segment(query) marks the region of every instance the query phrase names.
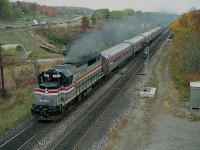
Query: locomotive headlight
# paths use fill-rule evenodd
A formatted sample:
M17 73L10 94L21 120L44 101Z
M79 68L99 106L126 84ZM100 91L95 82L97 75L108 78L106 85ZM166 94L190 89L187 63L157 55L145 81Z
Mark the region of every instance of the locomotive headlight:
M49 74L44 74L44 77L49 77Z
M55 74L54 73L53 78L58 78L62 76L59 74Z

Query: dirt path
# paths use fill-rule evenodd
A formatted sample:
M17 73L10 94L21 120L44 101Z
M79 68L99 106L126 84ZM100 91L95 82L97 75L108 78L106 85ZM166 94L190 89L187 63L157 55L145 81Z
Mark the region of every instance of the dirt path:
M44 45L46 45L55 49L57 48L53 45L47 42L49 41L44 37L41 37L40 35L36 33L32 30L28 30L28 33L34 38L38 41L44 43L46 44Z
M178 99L178 93L175 89L172 81L169 75L169 70L171 59L170 51L172 48L172 43L168 42L161 47L157 52L152 60L150 65L151 71L150 85L157 85L157 90L155 98L145 98L145 99L138 97L136 104L132 110L128 117L128 125L122 130L118 131L122 138L113 144L113 150L136 150L141 149L162 150L160 149L169 150L180 150L184 149L189 150L200 150L200 122L191 122L188 117L192 110L190 110L185 106L180 103Z

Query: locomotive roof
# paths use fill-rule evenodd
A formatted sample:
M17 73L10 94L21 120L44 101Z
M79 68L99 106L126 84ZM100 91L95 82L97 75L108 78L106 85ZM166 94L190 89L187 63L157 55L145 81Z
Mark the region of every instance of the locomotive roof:
M105 58L108 58L113 56L117 54L123 50L127 48L132 44L129 43L121 43L117 45L116 45L105 50L100 52Z
M58 72L62 73L67 77L71 76L72 75L78 71L78 68L76 66L69 64L62 64L51 68L48 70L46 71L49 73L54 73Z
M101 54L98 52L88 52L90 53L85 53L85 54L78 57L72 60L65 63L65 64L69 64L74 65L77 67L79 67L85 64L91 60L92 60L99 57Z

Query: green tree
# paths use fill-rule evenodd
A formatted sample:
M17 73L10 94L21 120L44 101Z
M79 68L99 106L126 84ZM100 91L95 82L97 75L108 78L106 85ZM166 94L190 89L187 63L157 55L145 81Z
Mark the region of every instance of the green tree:
M24 2L17 1L16 3L18 7L22 10L23 13L27 15L28 13L29 15L29 10L28 3Z
M128 8L126 9L125 9L122 11L118 10L112 11L110 13L110 19L116 20L125 19L126 19L130 16L134 15L135 13L134 9Z
M117 20L117 19L121 19L123 15L123 11L119 10L114 10L116 11L111 11L110 15L110 19Z
M22 13L22 9L18 6L17 7L17 3L11 3L11 5L13 13L12 18L20 18Z
M93 14L91 15L91 19L94 24L98 23L97 22L97 19L99 21L98 19L102 19L100 21L103 20L108 21L110 18L110 13L109 9L97 9L99 10L95 10Z
M38 11L40 6L36 3L27 3L29 4L28 8L29 6L29 10L31 14L35 16L37 12Z
M126 9L124 9L123 12L123 18L126 18L134 14L135 13L134 9L128 8Z
M0 0L0 18L1 18L6 20L11 18L12 14L13 13L11 9L11 5L9 1L10 0Z

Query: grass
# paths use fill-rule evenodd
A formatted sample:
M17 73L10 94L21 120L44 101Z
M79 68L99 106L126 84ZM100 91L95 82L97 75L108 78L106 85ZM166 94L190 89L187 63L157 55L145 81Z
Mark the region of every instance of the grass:
M148 81L148 86L155 87L159 86L158 85L158 81L156 73L157 63L155 63L152 67L151 77Z
M45 43L42 41L37 37L34 37L29 33L33 31L32 30L27 28L26 29L8 30L0 30L0 38L1 44L20 44L24 46L27 51L29 51L33 50L33 53L31 55L32 58L49 58L58 57L58 55L52 54L49 53L42 49L37 46Z
M108 135L110 139L112 139L114 140L110 140L107 144L103 149L104 150L110 150L113 148L113 144L114 146L118 141L122 140L122 136L120 135L119 131L126 127L128 123L128 117L126 117L122 119L118 125L116 129L109 133L109 135Z
M17 102L13 105L8 105L11 107L7 107L7 109L0 113L0 134L2 134L4 133L12 127L13 127L24 120L26 118L29 116L30 116L30 110L33 98L33 85L32 85L22 89L18 89L13 92L13 97ZM9 103L10 102L1 102L1 105L5 105Z
M37 45L42 44L41 42L36 39L35 39L28 33L29 29L20 29L16 30L0 30L0 39L1 43L6 44L21 44L26 48L24 49L30 50L34 50L38 52L39 52L39 49Z
M200 116L196 114L192 113L191 113L189 117L190 121L192 122L199 121L200 120Z
M122 119L115 130L109 133L109 137L116 140L121 140L122 138L120 134L119 135L118 131L121 130L127 126L128 122L128 118L126 117Z

